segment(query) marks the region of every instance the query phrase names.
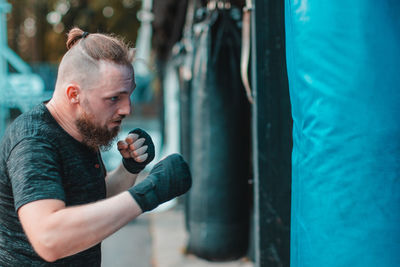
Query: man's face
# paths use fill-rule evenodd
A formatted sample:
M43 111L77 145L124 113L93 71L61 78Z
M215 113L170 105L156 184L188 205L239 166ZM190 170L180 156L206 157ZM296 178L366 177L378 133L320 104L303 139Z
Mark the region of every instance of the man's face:
M83 138L83 142L94 149L100 147L105 150L110 147L112 142L119 132L122 120L131 113L131 104L130 97L134 88L133 73L128 67L102 62L100 66L99 82L91 88L82 91L81 95L82 99L80 102L81 111L79 117L76 121L76 125Z

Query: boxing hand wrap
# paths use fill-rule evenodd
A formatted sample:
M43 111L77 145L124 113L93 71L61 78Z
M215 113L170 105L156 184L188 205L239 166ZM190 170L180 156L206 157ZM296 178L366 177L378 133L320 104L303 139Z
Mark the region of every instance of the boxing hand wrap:
M128 190L141 208L143 212L149 211L155 208L162 203L172 199L185 193L191 188L192 180L188 164L184 160L180 154L172 154L155 165L148 176L141 182Z
M155 150L154 145L152 139L149 134L143 130L139 128L137 128L129 132L129 134L134 133L139 135L138 139L144 137L145 141L143 145L147 145L148 147L146 152L148 155L147 159L143 162L138 162L134 160L136 159L130 158L124 158L123 157L122 162L127 171L131 173L136 174L143 170L147 164L151 162L154 159L155 155Z

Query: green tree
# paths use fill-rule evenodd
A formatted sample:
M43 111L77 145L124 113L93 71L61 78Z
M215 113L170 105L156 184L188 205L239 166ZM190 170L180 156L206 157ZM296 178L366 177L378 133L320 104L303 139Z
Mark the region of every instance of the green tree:
M65 51L66 34L73 26L77 26L88 32L100 32L113 33L122 36L134 46L136 40L139 24L136 15L141 6L140 0L51 0L47 1L39 0L12 0L8 2L13 5L12 11L8 16L8 40L9 46L23 58L26 62L45 62L58 63Z

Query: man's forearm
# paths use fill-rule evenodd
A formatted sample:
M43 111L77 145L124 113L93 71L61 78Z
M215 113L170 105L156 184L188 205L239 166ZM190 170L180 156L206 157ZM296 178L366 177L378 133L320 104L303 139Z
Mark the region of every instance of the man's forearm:
M106 179L106 184L107 198L118 194L126 190L135 184L135 182L138 176L138 174L133 174L127 171L123 165L122 162L116 169L111 172L108 173Z
M97 244L133 219L140 215L143 212L128 192L125 192L111 198L94 203L73 207L63 208L47 214L33 214L31 213L43 209L44 202L40 203L30 203L26 205L31 205L29 211L31 214L20 212L21 221L24 222L23 216L28 216L32 219L36 219L35 222L28 222L23 225L28 237L36 252L47 261L52 261L72 255L89 248ZM40 207L32 207L32 205L43 205ZM44 201L55 201L53 200L41 200Z
M24 205L17 210L21 223L28 238L36 252L45 260L52 261L83 251L95 245L119 229L124 225L144 212L152 210L162 203L185 193L190 189L192 182L189 166L179 154L173 154L158 162L152 169L148 177L127 191L107 199L93 203L78 206L66 207L63 201L55 199L46 199L34 201Z

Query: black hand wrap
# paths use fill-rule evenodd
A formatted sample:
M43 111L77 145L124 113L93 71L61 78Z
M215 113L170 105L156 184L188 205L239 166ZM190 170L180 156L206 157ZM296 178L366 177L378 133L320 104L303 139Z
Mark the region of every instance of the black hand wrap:
M139 138L144 138L145 140L143 146L146 145L148 146L147 151L148 156L146 160L143 162L138 162L133 159L134 158L124 158L123 157L122 162L127 171L131 173L136 174L138 173L145 168L145 166L153 160L155 156L155 150L153 142L149 134L143 130L139 128L137 128L129 132L129 134L134 133L139 135Z
M141 208L143 212L149 211L155 208L160 204L165 202L185 193L191 188L192 180L188 164L184 160L180 154L172 154L163 160L157 163L151 171L147 178L146 178L141 182L128 190Z

